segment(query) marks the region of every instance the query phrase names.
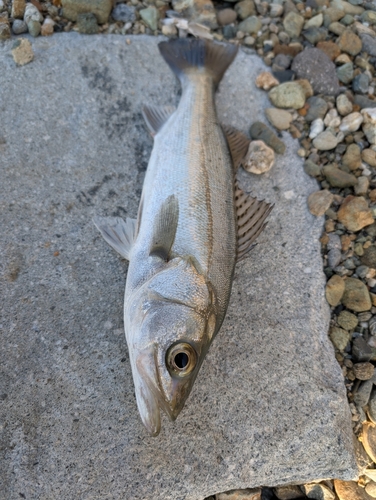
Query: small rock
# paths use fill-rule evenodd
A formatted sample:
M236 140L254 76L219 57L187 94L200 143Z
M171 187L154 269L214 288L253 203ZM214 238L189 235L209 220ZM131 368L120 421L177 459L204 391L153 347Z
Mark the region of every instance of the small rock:
M356 482L350 481L346 481L334 480L335 490L338 496L339 500L368 500L365 495L364 491Z
M347 308L355 312L361 312L366 311L371 309L372 305L368 290L365 284L361 280L354 278L349 278L345 280L345 290L342 297L341 301L343 305Z
M307 122L311 122L319 118L322 119L326 115L328 107L327 102L323 99L319 97L313 96L315 97L310 97L307 101L308 107L309 105L307 114L305 118Z
M357 93L368 94L369 84L369 79L367 75L368 74L363 73L359 75L358 75L353 79L352 84L353 91Z
M78 14L77 19L77 25L76 25L79 32L83 34L97 34L99 31L99 27L98 25L96 16L92 13L80 13L82 14Z
M360 38L350 29L346 29L339 38L337 42L338 45L341 50L342 51L354 56L361 52L362 48L362 42Z
M369 208L366 200L362 197L357 197L350 195L345 198L338 212L338 220L349 230L353 232L359 231L364 227L369 225L373 223L374 221L371 210Z
M367 470L364 470L364 474L361 475L365 475L365 476L373 481L376 481L376 469L371 469ZM368 458L368 455L367 456Z
M376 462L376 425L369 422L364 422L362 430L362 442L365 449L367 453L374 462Z
M236 19L237 18L237 14L234 10L229 8L226 8L219 11L218 10L217 16L218 25L223 26L233 23Z
M321 168L311 160L306 160L304 164L304 169L306 173L312 177L317 177L321 175Z
M15 46L12 50L12 54L13 58L17 65L22 66L32 61L34 57L34 55L31 44L27 39L20 38L15 42Z
M28 3L25 8L24 15L24 20L27 24L30 20L41 22L43 22L43 17L42 15L37 8L32 3Z
M152 31L156 31L158 27L159 12L155 6L150 6L148 7L140 10L139 13L142 19L146 24Z
M370 35L366 34L362 35L361 34L362 46L362 50L371 56L375 57L376 55L376 38Z
M316 48L320 49L321 50L333 61L339 56L341 52L337 44L331 41L322 41L317 44Z
M271 3L270 6L270 11L269 13L271 18L279 17L282 15L284 10L283 5L276 3Z
M349 332L337 327L332 327L329 333L329 336L335 348L336 348L340 351L344 351L348 344L350 340L350 336Z
M323 167L323 174L326 178L326 179L332 187L337 187L344 188L354 186L357 182L357 178L353 175L346 172L340 169L336 165L330 164Z
M347 147L346 152L342 159L342 163L351 170L355 170L359 168L361 165L361 154L360 147L356 144L352 143L354 144L351 144Z
M274 488L274 493L278 500L290 500L301 499L302 495L302 491L301 490L298 486L293 485L290 485L286 486L278 487Z
M257 12L253 0L243 0L241 1L236 3L235 6L235 10L240 19L243 20L251 16L257 15Z
M368 123L364 123L366 124L363 124L362 129L368 141L371 145L376 145L376 125Z
M372 481L370 481L365 487L365 491L370 497L375 498L376 498L376 482Z
M342 277L335 274L328 280L325 290L325 295L328 302L331 306L335 307L340 303L345 290L345 283Z
M112 9L112 0L61 0L62 8L63 8L62 13L63 17L64 17L71 21L77 21L78 15L83 14L93 13L96 17L98 24L103 24L107 22L109 18L110 13Z
M265 72L260 73L256 79L256 85L258 88L262 88L264 90L268 90L275 86L279 85L279 81L269 72L265 71Z
M355 185L354 190L355 194L358 196L362 196L367 194L369 187L369 179L365 176L359 176L357 185Z
M324 125L327 127L335 128L339 126L341 122L341 119L339 118L337 110L333 108L328 111L328 112L324 119Z
M337 319L338 324L343 328L348 331L354 330L358 324L358 320L356 316L352 313L348 312L350 311L342 310L344 311L341 311Z
M112 12L112 18L116 21L120 21L125 23L129 22L134 23L136 20L136 7L121 3L116 5Z
M376 267L376 246L374 245L370 245L365 249L363 254L360 258L361 262L365 265L371 268L375 269Z
M166 25L162 25L162 33L166 36L176 36L178 32L178 31L175 25L173 24L168 24Z
M261 30L262 26L261 20L258 17L254 16L250 16L244 20L238 25L237 30L247 34L256 34Z
M309 81L305 79L299 79L295 81L298 84L302 87L306 99L313 96L313 90L311 85Z
M321 93L327 95L336 95L339 91L339 85L335 65L325 53L319 49L315 48L306 49L295 57L292 66L292 70L296 72L297 78L302 79L307 79L310 83L315 93Z
M363 8L356 5L355 6L356 1L353 0L352 3L342 0L332 0L331 5L336 8L341 9L346 13L344 14L358 15L362 14L364 10Z
M254 488L256 489L233 490L222 493L216 495L217 500L261 500L261 488Z
M324 23L327 27L331 24L338 21L344 17L345 13L343 9L339 9L334 7L328 7L324 12Z
M311 27L306 30L302 33L305 39L309 41L312 45L316 45L316 44L325 40L328 34L327 29L322 27L321 28Z
M10 31L10 27L8 22L0 22L0 40L5 40L9 39L11 35Z
M357 94L357 95L354 96L354 103L357 105L362 109L367 108L375 108L376 106L376 101L372 100L365 96Z
M40 34L41 30L41 23L38 21L31 19L26 23L27 25L28 31L33 37L37 37Z
M306 99L305 93L302 87L299 83L295 82L285 82L273 88L269 93L269 97L272 102L276 107L283 108L290 108L299 109L303 107L305 103Z
M320 118L316 118L311 124L309 135L310 138L313 139L319 135L324 129L324 123L322 119Z
M324 215L326 211L330 206L333 200L334 196L330 191L326 190L322 190L312 193L308 198L308 207L311 213L316 216L320 216Z
M340 115L345 116L351 113L353 109L353 106L351 102L345 94L341 94L337 97L336 102L336 106L338 111Z
M307 484L302 486L303 491L309 499L320 500L335 500L335 494L326 486L320 483L315 484Z
M376 422L376 391L374 390L373 390L370 397L368 404L368 415L371 421L375 424ZM374 477L373 480L376 480L376 477ZM376 469L375 472L376 474Z
M51 18L47 17L44 21L41 27L41 35L44 36L49 36L53 34L54 32L54 27L55 23Z
M364 149L361 154L361 156L362 160L372 167L376 167L376 151L374 151L371 149Z
M346 133L347 132L353 132L358 130L363 121L363 117L361 113L357 112L353 112L343 118L342 122L340 126L340 130Z
M287 34L292 38L298 38L300 34L303 27L304 21L304 17L294 12L290 12L284 17L283 24L284 28Z
M326 131L320 133L313 141L313 143L314 147L321 151L325 151L333 149L337 146L338 142L337 138L335 137L331 131L327 130L324 130Z
M275 158L273 149L269 147L261 140L256 140L251 142L246 156L244 160L244 168L249 172L256 174L261 174L270 170L274 163L274 158Z
M354 72L353 63L349 62L349 63L344 64L338 68L337 69L337 76L339 80L343 83L347 84L351 82L353 78Z
M357 392L354 395L354 403L358 406L362 408L367 405L370 397L373 386L373 382L372 380L368 380L363 382L359 385Z
M328 26L328 30L333 33L339 36L343 34L346 29L346 27L342 24L338 22L333 22Z
M286 148L285 144L281 141L271 129L261 122L255 122L250 129L250 134L253 139L262 141L275 151L275 152L279 154L283 154Z
M292 120L292 115L287 111L281 109L273 108L268 108L264 111L269 121L273 126L279 130L287 130L289 127Z
M361 363L357 363L353 365L353 370L356 377L358 379L363 381L371 379L374 374L375 370L375 368L373 364L369 362L363 362Z
M323 23L323 15L324 14L320 13L315 16L314 16L305 22L304 27L304 29L309 29L307 28L314 27L319 28Z
M274 59L272 67L273 71L279 71L287 69L290 67L292 61L292 57L285 54L278 54Z
M20 34L25 33L28 31L26 22L22 21L24 20L15 19L12 25L12 32L16 35Z
M362 13L361 18L362 22L365 22L371 24L376 24L376 12L372 10L366 10L366 11Z
M25 0L13 0L12 5L11 16L12 18L23 19L25 10L26 4Z

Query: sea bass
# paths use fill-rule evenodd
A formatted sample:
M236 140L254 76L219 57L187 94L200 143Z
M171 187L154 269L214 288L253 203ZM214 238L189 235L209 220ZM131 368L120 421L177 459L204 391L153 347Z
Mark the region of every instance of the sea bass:
M146 122L154 137L154 145L145 177L137 219L95 218L94 222L107 242L129 262L125 293L124 312L124 323L139 412L144 425L151 435L157 435L161 429L160 410L164 411L174 421L185 404L206 354L224 319L230 296L235 263L247 253L255 239L265 226L265 220L271 208L267 203L249 197L238 187L235 175L237 167L247 151L249 140L241 133L229 128L223 130L217 119L214 101L215 89L237 52L237 46L196 39L178 39L158 44L160 53L181 82L183 93L177 109L145 107L143 112Z

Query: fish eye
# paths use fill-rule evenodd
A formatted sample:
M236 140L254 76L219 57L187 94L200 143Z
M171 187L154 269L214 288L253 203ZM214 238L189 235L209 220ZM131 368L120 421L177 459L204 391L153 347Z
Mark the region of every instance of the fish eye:
M190 344L186 343L180 343L172 346L168 349L166 356L166 361L167 367L170 373L177 376L182 377L186 376L192 373L197 363L197 354L194 348Z

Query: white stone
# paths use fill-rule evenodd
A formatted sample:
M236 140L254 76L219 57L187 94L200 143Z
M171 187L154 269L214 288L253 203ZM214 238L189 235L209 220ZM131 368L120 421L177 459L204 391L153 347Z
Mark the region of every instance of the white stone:
M336 109L332 107L327 113L324 119L324 126L334 128L339 126L341 122L341 120Z
M324 14L320 13L307 21L306 21L304 25L304 29L307 29L311 27L315 27L320 28L323 23L323 15Z
M317 135L313 140L313 144L316 149L323 151L330 150L335 148L339 142L337 137L330 131L326 130Z
M43 22L43 16L37 8L32 4L27 2L24 15L24 20L26 23L31 20L34 21Z
M339 128L341 129L339 130L345 133L346 132L354 132L358 130L363 121L363 117L361 113L357 112L352 112L343 118Z
M316 118L318 119L313 120L311 124L309 136L312 140L313 139L324 130L324 123L322 119L320 118Z

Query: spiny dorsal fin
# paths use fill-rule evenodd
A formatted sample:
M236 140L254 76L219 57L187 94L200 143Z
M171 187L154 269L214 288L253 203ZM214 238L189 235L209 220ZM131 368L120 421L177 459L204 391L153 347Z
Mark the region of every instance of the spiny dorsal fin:
M274 205L269 204L262 200L258 200L245 193L238 185L237 181L235 184L235 201L238 224L238 244L237 259L238 261L242 260L253 247L253 243L259 235L265 228L267 224L265 220L270 213Z
M142 114L148 128L153 136L157 134L158 132L163 126L167 121L171 115L175 112L176 108L172 106L156 107L158 106L149 106L145 105L142 110Z
M156 218L149 255L158 257L168 262L173 243L175 238L178 223L179 213L179 207L177 198L173 195L170 195L161 206Z
M233 163L234 169L237 170L240 165L245 157L249 146L251 141L246 136L246 135L239 131L235 128L231 126L227 125L222 125L222 128L226 137L228 145L231 155Z
M127 218L125 222L121 217L97 217L92 218L94 223L107 243L125 259L129 260L130 252L136 237L136 219Z

